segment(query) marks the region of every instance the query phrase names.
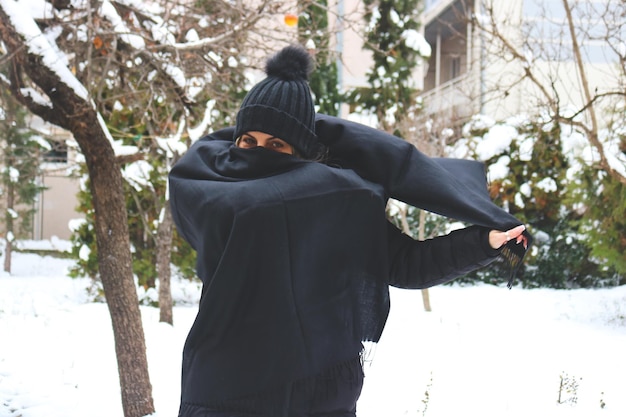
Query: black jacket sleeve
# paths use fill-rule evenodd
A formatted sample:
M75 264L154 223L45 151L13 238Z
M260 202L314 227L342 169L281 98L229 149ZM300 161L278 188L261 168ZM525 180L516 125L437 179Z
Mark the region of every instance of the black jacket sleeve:
M457 220L498 230L507 230L523 223L510 214L494 204L488 192L484 164L474 161L444 158L431 158L421 152L413 145L399 138L382 131L356 123L325 115L317 114L316 130L320 140L328 147L331 163L344 168L352 169L363 178L383 186L388 196L413 206Z
M423 289L448 282L467 273L487 265L496 259L501 251L491 248L488 241L489 228L473 226L453 231L449 234L422 241L415 240L404 234L392 224L388 222L388 244L390 268L389 280L388 284L396 287L408 289Z
M488 191L484 164L475 161L441 158L431 158L421 152L414 146L390 134L359 124L324 115L318 115L316 119L316 131L320 140L327 146L331 161L338 166L352 169L364 178L383 186L388 197L397 199L415 207L423 209L470 224L497 230L505 231L523 223L511 214L494 204ZM509 287L533 240L532 235L525 229L526 246L516 244L515 240L509 241L500 251L501 256L510 266Z

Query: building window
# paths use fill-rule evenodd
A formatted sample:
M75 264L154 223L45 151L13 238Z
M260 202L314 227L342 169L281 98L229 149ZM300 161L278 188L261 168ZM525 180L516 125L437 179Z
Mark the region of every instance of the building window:
M48 140L51 146L51 150L47 152L43 155L44 162L57 163L67 163L68 159L68 146L64 140L59 141L55 140Z

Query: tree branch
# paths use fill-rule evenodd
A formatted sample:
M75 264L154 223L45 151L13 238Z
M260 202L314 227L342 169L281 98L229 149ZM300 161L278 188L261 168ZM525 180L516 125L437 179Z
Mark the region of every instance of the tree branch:
M585 67L582 56L576 33L576 27L574 23L570 6L567 0L562 0L565 11L576 64L579 72L579 76L587 104L579 113L584 111L588 113L590 118L591 127L587 129L587 135L588 139L598 152L600 159L600 166L614 178L626 185L626 178L619 174L610 164L606 156L603 145L599 138L599 131L594 104L596 100L597 96L593 97L591 95Z
M19 50L13 53L14 59L10 62L9 73L10 80L1 76L2 83L7 87L13 96L18 102L26 107L31 112L44 120L49 120L63 128L67 128L62 119L56 111L53 104L46 105L39 102L30 94L26 94L23 92L28 91L23 79L21 70L22 66L19 61L20 56L25 50L25 48L19 48Z
M240 20L243 24L236 25L231 29L211 38L206 38L193 42L166 44L156 44L149 47L149 49L157 51L161 50L172 51L201 51L205 50L209 47L219 44L228 39L232 38L238 33L248 31L258 23L262 18L266 17L264 11L267 5L271 3L270 0L265 0L255 11L248 15L241 18Z
M123 155L118 155L116 156L116 160L119 165L122 165L135 162L140 160L144 160L146 156L142 153L133 153L135 154Z

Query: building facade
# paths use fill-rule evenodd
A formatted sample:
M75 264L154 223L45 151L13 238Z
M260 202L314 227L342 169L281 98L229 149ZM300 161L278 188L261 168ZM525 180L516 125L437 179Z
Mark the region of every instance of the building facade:
M534 114L549 101L548 95L558 98L560 108L582 109L587 102L581 81L581 75L573 52L572 38L567 25L567 17L562 0L426 0L422 23L425 37L432 47L433 51L424 80L423 98L426 116L442 118L452 125L462 124L475 114L483 114L499 121L519 114ZM570 2L571 14L577 33L586 80L594 93L601 93L615 88L619 78L619 56L606 38L612 24L619 28L619 22L614 22L614 17L604 11L611 0L596 0L583 2ZM623 24L620 32L612 35L626 39ZM530 67L535 81L527 77ZM538 88L538 84L545 86L548 94Z

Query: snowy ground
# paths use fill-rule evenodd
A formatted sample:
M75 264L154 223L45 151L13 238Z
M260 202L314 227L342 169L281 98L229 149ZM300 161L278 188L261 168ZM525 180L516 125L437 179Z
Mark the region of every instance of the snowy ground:
M392 310L387 328L371 362L366 368L366 382L358 409L359 417L427 416L539 416L624 417L626 413L626 287L603 290L579 290L571 291L507 289L482 285L470 287L439 287L430 290L433 312L423 312L420 292L392 291ZM116 364L109 315L105 304L87 303L88 280L66 278L65 272L70 261L18 253L14 255L13 274L0 273L0 417L122 417ZM157 417L175 417L178 408L180 363L183 340L194 317L198 289L192 284L175 283L175 298L193 303L175 307L175 327L158 323L158 309L142 307L153 391Z

